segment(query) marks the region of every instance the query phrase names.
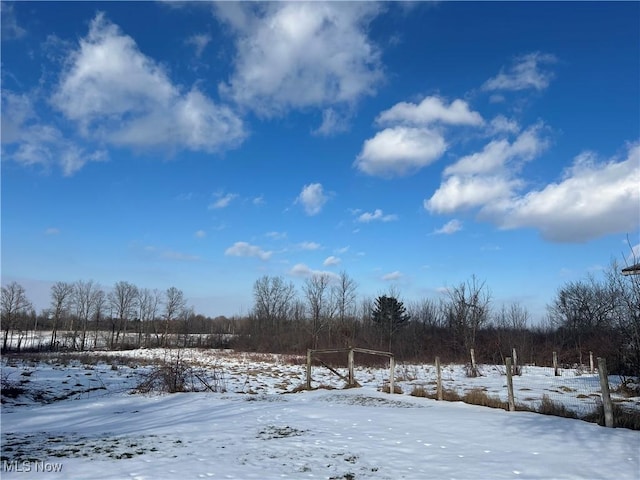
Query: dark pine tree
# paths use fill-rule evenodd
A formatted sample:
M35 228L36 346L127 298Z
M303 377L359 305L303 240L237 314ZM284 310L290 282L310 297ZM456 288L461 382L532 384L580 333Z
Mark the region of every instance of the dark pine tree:
M394 297L390 296L382 295L375 300L375 308L372 315L373 322L386 334L388 341L389 351L391 351L393 335L408 323L410 318L403 303Z

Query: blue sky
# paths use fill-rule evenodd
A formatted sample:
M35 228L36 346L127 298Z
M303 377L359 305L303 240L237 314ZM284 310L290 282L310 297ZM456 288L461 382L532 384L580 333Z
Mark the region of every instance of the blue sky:
M538 321L559 286L597 271L640 250L640 2L547 2L333 3L2 2L2 282L20 281L38 309L47 307L50 285L56 281L95 280L106 288L123 279L145 288L180 288L198 312L214 316L248 313L252 305L252 285L261 275L281 275L298 285L315 272L346 273L358 282L360 297L379 295L394 287L405 301L440 297L447 288L476 276L489 287L495 306L520 301Z

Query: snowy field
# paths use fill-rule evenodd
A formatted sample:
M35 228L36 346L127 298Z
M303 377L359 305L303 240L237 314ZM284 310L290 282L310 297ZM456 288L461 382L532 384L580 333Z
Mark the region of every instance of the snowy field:
M212 390L167 395L131 393L158 360L176 361L176 353L156 349L121 352L99 352L99 363L73 360L59 354L35 361L6 356L2 360L3 385L25 386L29 392L2 402L2 478L107 479L187 479L210 478L256 479L296 478L337 479L640 479L640 431L606 428L587 422L526 412L513 412L452 402L441 402L409 395L416 387L434 391L435 370L433 365L397 365L395 371L402 394L391 395L380 391L390 375L387 368L356 367L355 375L362 388L343 389L344 382L326 368L313 366L313 387L325 387L310 391L297 391L305 382L305 368L302 358L189 349L182 354ZM597 376L574 370L562 370L563 377L555 377L551 369L524 366L523 375L514 377L516 402L534 405L544 394L578 412L596 406L599 387ZM461 392L480 388L489 395L506 399L504 370L495 366L481 366L482 377L467 378L461 365L443 365L444 388ZM640 398L625 398L614 395L614 400L630 408L640 408ZM609 379L613 389L620 380L613 376Z

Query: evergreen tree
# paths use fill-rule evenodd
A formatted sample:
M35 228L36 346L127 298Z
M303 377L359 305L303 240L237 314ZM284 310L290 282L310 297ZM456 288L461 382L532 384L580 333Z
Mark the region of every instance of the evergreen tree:
M372 316L373 322L378 325L382 332L386 333L388 339L389 351L391 351L392 339L394 334L408 323L410 316L407 312L403 302L392 296L382 295L377 298L375 302L375 307Z

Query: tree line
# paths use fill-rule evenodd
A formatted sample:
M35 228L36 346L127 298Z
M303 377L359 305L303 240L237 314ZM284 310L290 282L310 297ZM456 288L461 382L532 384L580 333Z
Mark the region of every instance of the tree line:
M117 282L108 293L95 281L57 282L51 287L50 306L39 314L34 311L23 287L15 282L2 287L2 351L21 350L31 332L46 332L46 337L40 336L36 348L83 350L102 348L116 349L149 347L194 346L299 354L310 348L329 348L355 346L392 351L399 360L432 361L435 355L448 362L468 362L469 352L473 347L479 362L502 363L515 347L521 362L542 365L551 363L552 353L557 351L562 364L581 364L590 351L606 358L612 371L623 374L640 375L640 276L621 276L619 266L614 263L599 277L591 276L562 285L548 304L545 322L532 324L529 312L519 303L496 305L488 285L474 276L450 288L439 298L426 298L404 303L396 287L376 297L359 296L357 282L343 271L337 277L316 273L305 280L300 289L282 276L262 276L253 283L253 307L247 315L229 318L221 317L212 318L197 314L187 303L182 291L172 286L165 291L140 288L128 282Z

